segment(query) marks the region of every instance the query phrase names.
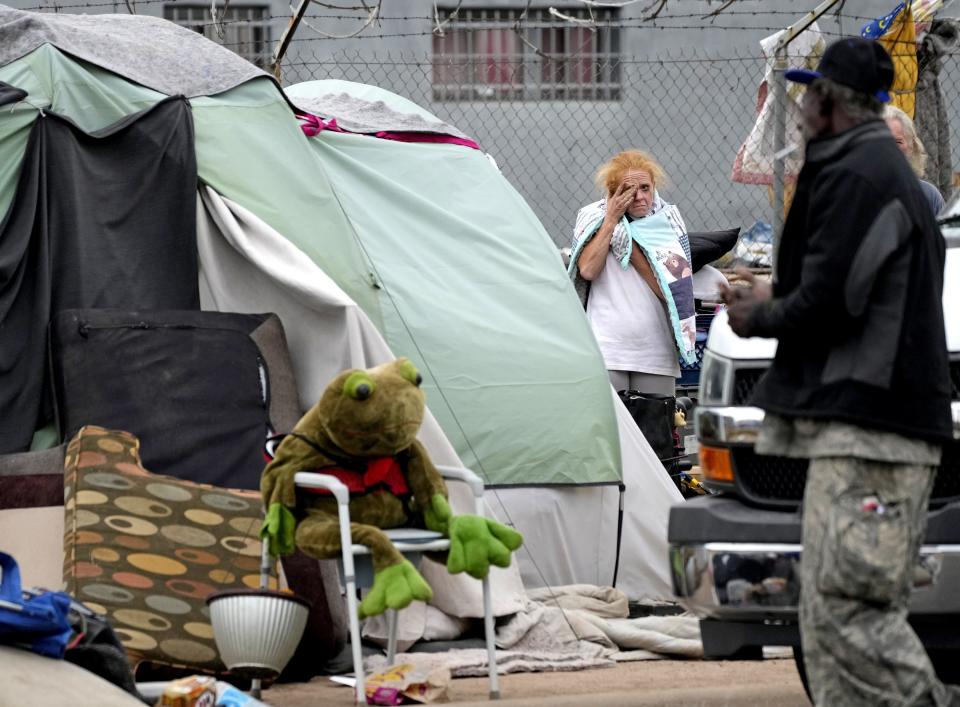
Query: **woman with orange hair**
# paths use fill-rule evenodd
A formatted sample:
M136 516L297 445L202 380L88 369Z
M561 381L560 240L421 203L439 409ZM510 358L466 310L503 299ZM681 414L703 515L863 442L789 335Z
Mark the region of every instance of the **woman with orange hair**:
M673 395L679 370L678 342L689 337L686 324L674 326L670 317L678 321L690 318L693 306L689 247L683 222L674 206L664 203L656 190L665 180L664 170L651 155L638 150L626 150L614 156L597 171L596 183L606 197L580 209L577 216L570 270L603 356L611 382L616 390L636 390L640 392ZM677 245L672 251L659 251L652 266L649 250L633 246L646 223L645 219L666 229ZM689 298L685 297L688 284L690 289Z

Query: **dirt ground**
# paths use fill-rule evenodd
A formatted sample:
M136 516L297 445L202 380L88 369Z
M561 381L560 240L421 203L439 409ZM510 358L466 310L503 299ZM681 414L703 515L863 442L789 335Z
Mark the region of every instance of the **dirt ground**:
M809 707L792 659L769 659L760 661L734 661L664 660L623 663L611 668L563 673L533 673L500 675L501 705L612 705L655 705L693 707L713 705L746 706ZM352 689L334 684L326 677L318 677L308 683L276 685L263 693L262 700L275 707L349 706L353 704ZM449 692L450 702L465 705L487 704L488 682L487 678L467 678L452 681Z

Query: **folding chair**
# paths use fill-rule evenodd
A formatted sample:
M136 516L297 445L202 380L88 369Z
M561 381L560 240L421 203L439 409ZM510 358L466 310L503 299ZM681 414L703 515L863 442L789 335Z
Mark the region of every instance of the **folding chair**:
M372 559L368 547L351 543L349 507L349 491L343 483L333 476L309 472L299 472L294 476L297 487L326 489L333 493L337 501L342 547L343 580L346 588L347 610L350 626L350 636L356 682L356 703L366 704L362 655L356 590L358 586L371 586L373 576ZM437 532L415 528L399 528L385 531L399 552L416 565L424 552L445 551L450 548L450 541ZM488 668L490 683L490 699L499 699L499 692L494 640L495 636L489 580L489 574L482 582L485 632L488 655ZM483 515L484 482L469 469L444 466L437 466L444 479L464 482L469 485L474 496L475 514ZM388 641L387 664L393 664L396 650L398 611L388 610Z

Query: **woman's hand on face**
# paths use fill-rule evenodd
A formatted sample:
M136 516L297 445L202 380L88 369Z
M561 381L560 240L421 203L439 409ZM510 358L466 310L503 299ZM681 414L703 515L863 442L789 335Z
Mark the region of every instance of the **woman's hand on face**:
M614 224L620 221L629 206L633 201L637 187L637 185L624 182L620 184L615 193L608 198L605 220L612 222Z

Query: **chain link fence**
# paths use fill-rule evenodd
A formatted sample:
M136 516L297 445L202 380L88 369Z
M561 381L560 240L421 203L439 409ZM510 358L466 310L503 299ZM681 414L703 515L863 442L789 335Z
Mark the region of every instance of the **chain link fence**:
M471 136L494 157L507 178L530 204L558 246L569 245L576 209L600 196L591 178L601 163L623 148L641 148L653 153L664 166L669 180L660 190L665 199L679 206L690 231L748 227L758 221L772 222L771 194L766 186L735 183L730 177L737 152L754 125L759 89L766 63L761 55L715 56L693 49L663 55L654 60L636 58L552 61L536 56L533 60L513 61L480 57L470 61L405 54L381 54L351 50L309 60L309 50L298 52L294 61L283 63L283 85L318 79L340 79L379 86L410 99ZM954 88L960 81L954 56L947 56L941 77L950 119L958 113Z

